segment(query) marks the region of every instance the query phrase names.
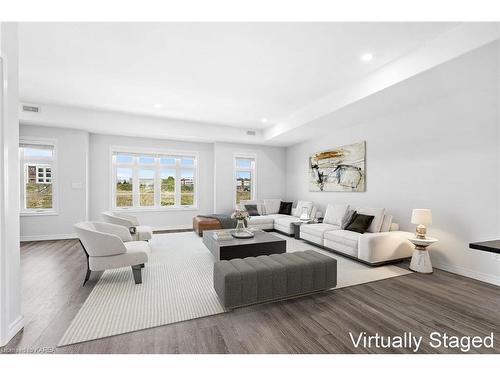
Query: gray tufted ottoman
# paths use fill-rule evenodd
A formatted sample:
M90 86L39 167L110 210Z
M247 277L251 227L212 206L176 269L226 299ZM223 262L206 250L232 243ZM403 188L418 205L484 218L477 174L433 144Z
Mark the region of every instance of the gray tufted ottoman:
M337 283L337 260L312 250L301 252L288 253L219 261L214 264L214 287L222 304L227 308L231 308L315 292L335 287Z

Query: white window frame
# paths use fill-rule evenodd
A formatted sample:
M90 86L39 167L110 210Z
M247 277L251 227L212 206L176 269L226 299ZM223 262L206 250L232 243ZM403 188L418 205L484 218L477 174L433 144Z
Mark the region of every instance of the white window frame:
M142 212L165 211L187 211L198 210L199 204L199 180L198 176L199 164L199 153L195 151L164 149L140 148L133 148L118 146L111 146L109 163L110 167L110 210L117 212ZM116 172L117 168L132 168L133 200L133 206L129 207L120 207L116 206ZM155 206L139 206L139 178L138 173L139 169L151 169L155 171ZM175 200L176 204L169 206L161 206L161 180L160 173L162 169L173 169L176 171L175 186ZM193 169L193 182L194 186L193 195L193 205L181 205L181 188L180 175L182 169ZM132 163L128 164L123 163L119 164L115 163L113 157L116 153L125 154L131 154L135 155ZM138 164L138 158L141 157L155 157L155 164ZM180 158L194 158L194 167L182 166ZM175 164L160 164L160 158L168 158L172 157L176 159Z
M56 139L35 137L20 137L19 142L19 150L20 190L20 216L44 216L57 215L59 214L58 183L58 152L57 141ZM52 202L52 208L48 209L39 208L35 209L30 209L26 208L26 173L25 166L27 163L42 164L51 163ZM21 144L26 144L36 146L49 146L53 148L53 157L51 162L44 158L37 159L33 158L25 159L23 151L21 149ZM38 177L38 170L37 172L37 179Z
M257 155L255 154L235 153L233 156L233 203L235 208L238 208L237 198L237 194L236 190L237 186L236 179L237 181L237 172L250 172L252 177L251 184L251 200L257 200ZM249 168L242 168L237 166L236 159L253 159L253 167Z

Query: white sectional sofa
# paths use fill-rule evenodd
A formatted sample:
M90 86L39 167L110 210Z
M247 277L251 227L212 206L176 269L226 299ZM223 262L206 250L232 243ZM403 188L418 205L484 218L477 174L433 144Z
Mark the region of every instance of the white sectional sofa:
M350 257L371 265L385 264L412 256L413 248L408 239L413 233L398 231L399 227L396 223L392 223L392 216L385 213L385 209L377 208L360 208L354 209L346 205L333 204L328 205L323 223L302 225L300 229L300 238L331 251ZM375 216L367 231L363 234L343 229L348 221L349 213L355 210L358 213Z
M328 204L323 223L300 225L300 238L306 241L330 251L355 259L370 265L380 265L395 262L410 257L413 252L413 246L407 239L413 236L412 233L400 231L398 224L392 222L392 216L386 213L384 208L355 208L345 204ZM279 214L281 199L265 199L261 201L244 201L240 203L239 209L245 210L245 205L256 205L260 216L250 216L248 220L248 226L264 230L274 230L287 235L294 235L294 230L292 223L300 221L299 217L302 212L302 207L307 207L311 218L315 217L316 209L312 202L304 201L299 201L290 215ZM361 214L375 216L366 232L362 234L344 229L350 218L350 214L355 211Z
M256 205L260 216L250 216L248 220L248 226L251 227L263 230L275 230L284 234L291 235L295 232L292 223L297 222L301 222L299 218L302 212L302 208L307 207L310 217L314 217L316 210L312 202L304 201L298 201L296 208L292 209L292 214L290 215L278 214L279 211L281 199L265 199L262 201L244 201L240 202L239 209L245 210L245 205Z

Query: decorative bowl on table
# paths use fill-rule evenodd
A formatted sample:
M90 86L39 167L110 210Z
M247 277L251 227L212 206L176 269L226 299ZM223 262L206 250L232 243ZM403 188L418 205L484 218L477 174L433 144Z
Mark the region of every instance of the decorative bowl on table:
M243 230L235 230L231 231L231 235L235 238L241 239L252 238L256 235L252 232L246 229Z

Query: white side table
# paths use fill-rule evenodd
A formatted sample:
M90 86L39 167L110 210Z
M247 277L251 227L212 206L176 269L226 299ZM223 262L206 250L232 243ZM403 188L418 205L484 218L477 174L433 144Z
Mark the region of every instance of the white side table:
M430 245L438 241L437 239L429 237L425 239L413 238L409 238L410 242L415 245L415 249L413 253L410 265L410 270L421 273L433 273L433 270L429 254L426 248Z

